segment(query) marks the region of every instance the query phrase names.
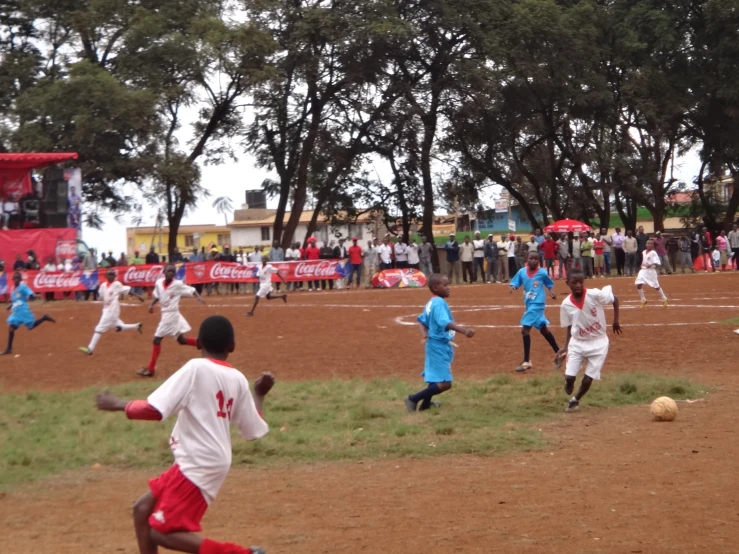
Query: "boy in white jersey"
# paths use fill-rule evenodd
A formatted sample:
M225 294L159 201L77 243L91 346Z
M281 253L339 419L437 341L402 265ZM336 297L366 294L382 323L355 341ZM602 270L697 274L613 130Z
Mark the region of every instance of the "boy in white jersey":
M256 294L252 309L245 315L253 316L260 298L265 298L269 300L281 298L286 304L288 296L284 293L280 294L273 294L272 277L273 274L277 275L287 287L287 283L275 267L267 263L267 258L262 258L262 265L258 268L256 273L259 280L259 288Z
M175 336L178 343L182 345L196 346L197 342L195 338L188 338L183 334L189 331L191 327L179 311L179 302L181 297L195 297L199 302L206 304L195 288L188 286L180 280L175 280L176 269L173 264L167 264L164 270L165 277L156 282L153 293L154 299L149 307L149 313L153 313L154 307L159 302L161 307L161 319L154 335L152 356L148 366L138 371L138 376L151 377L155 374L156 363L161 351L161 343L163 338L169 336Z
M621 328L619 322L619 300L613 293L610 285L600 289L584 289L584 274L582 269L572 269L568 276L567 283L572 293L563 301L560 312L561 327L567 327L566 344L556 355L556 359L560 360L566 357L565 390L568 395L572 394L577 376L584 362L587 362L584 376L577 394L571 398L565 411L569 413L578 411L581 398L586 394L594 380L600 380L601 371L608 352L609 342L606 332L607 326L603 306L612 303L614 310L614 317L612 326L614 333L621 334Z
M131 291L131 287L125 286L119 281L116 280L116 271L110 268L106 273L107 282L102 284L99 288L99 295L103 302L102 316L94 331L92 338L88 347L80 347L79 351L91 356L103 333L113 328L118 332L129 330L138 330L141 334L143 326L142 323L130 324L125 324L120 318L120 296L126 294L134 296L144 303L144 298L139 294Z
M140 554L156 554L159 547L196 554L264 554L263 549L256 547L247 548L231 543L222 543L196 535L201 529L200 523L208 507L214 500L230 469L232 455L230 423L234 424L246 440L255 440L266 435L269 429L262 417L264 398L274 384L273 375L264 372L255 383L255 397L251 393L248 382L243 374L225 361L235 348L234 331L230 321L222 316L212 316L204 320L199 331L197 347L202 350L202 357L189 361L146 399L126 402L106 391L97 395L97 408L107 411L124 411L129 419L152 420L160 421L177 412L177 420L169 440L176 463L158 478L149 481L149 490L134 503L134 524Z
M658 291L661 297L663 307L667 307L668 299L659 284L657 268L661 265L661 259L654 249L653 240L649 239L646 244L646 250L642 252L642 257L641 268L635 282L641 301L640 307L643 308L647 303L643 290L643 285L647 284Z

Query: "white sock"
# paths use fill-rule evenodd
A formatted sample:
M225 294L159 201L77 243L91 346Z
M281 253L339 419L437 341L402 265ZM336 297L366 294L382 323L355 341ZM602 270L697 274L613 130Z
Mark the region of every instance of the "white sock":
M662 300L667 300L667 298L663 290L663 289L659 288L658 291L660 295Z
M88 347L88 349L92 352L95 348L101 337L101 333L95 332L92 337L91 341Z
M139 324L138 323L136 324L125 324L118 326L120 327L122 331L133 330L139 329L138 328Z
M638 289L638 292L641 300L644 301L646 300L645 293L644 295L643 289Z

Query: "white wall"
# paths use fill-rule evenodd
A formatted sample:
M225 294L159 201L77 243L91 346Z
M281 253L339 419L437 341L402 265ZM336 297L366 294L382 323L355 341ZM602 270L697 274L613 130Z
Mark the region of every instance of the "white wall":
M352 234L356 234L362 243L373 237L374 229L374 223L364 225L352 226L343 225L335 227L327 226L319 226L316 235L320 243L327 239L336 241L340 238L351 239ZM233 227L231 230L231 247L251 247L257 245L271 245L272 241L272 227L269 228L270 234L270 240L262 240L261 228L257 227ZM307 225L298 225L295 235L296 240L301 241L304 239L307 231Z

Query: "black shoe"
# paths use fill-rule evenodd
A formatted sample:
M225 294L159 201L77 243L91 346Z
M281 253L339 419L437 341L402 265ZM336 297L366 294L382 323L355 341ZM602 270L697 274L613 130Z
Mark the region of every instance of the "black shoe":
M252 317L254 315L253 312L247 312L245 315L249 317Z
M52 323L56 323L56 320L52 317L46 314L44 314L43 318L44 320Z
M12 353L12 350L8 349L4 350L6 351L0 352L0 356L4 355L8 355Z
M137 375L145 377L153 377L154 375L154 371L150 370L147 368L143 368L138 371L137 370Z
M404 399L404 401L405 405L409 413L415 413L417 410L417 403L412 401L409 396Z
M579 401L574 398L572 398L569 402L567 407L565 410L566 413L573 413L579 411Z

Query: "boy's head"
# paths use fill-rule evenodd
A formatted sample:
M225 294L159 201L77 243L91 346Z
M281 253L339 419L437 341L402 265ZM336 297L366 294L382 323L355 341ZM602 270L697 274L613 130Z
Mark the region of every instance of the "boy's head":
M534 250L528 252L527 257L527 265L530 270L536 269L539 265L539 259L538 252Z
M646 250L649 251L653 250L654 246L654 242L653 239L648 239L646 243Z
M567 284L575 297L580 297L584 290L584 273L582 269L576 268L570 269L567 279Z
M113 283L114 282L116 278L116 274L115 270L109 268L106 272L106 278L109 283Z
M165 266L164 271L165 278L167 282L171 282L174 278L176 274L176 270L175 265L170 263Z
M16 287L18 287L22 281L22 277L20 272L14 272L13 277L13 282Z
M432 274L428 280L428 285L429 289L433 294L442 298L447 298L450 294L450 285L449 281L447 277L440 274Z
M223 316L218 315L214 315L205 319L202 323L199 330L197 341L197 347L206 353L225 357L235 349L235 338L233 326L229 320Z

